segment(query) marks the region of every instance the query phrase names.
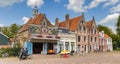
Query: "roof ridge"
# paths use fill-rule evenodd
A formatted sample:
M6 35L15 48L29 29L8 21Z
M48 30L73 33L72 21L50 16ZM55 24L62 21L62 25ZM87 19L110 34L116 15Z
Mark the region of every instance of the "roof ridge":
M68 19L71 20L78 18L83 16L77 16L72 18ZM65 20L58 23L64 22L67 21Z
M4 34L5 33L0 32L0 34L1 34L6 37L9 38L9 37Z

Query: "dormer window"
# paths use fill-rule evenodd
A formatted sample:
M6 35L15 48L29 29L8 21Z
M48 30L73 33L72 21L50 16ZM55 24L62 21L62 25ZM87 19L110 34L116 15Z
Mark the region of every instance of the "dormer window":
M47 27L47 23L44 21L43 20L42 25L43 27Z
M93 29L91 29L91 34L93 34Z
M82 26L79 27L80 32L82 32Z
M81 20L82 25L83 24L83 20Z

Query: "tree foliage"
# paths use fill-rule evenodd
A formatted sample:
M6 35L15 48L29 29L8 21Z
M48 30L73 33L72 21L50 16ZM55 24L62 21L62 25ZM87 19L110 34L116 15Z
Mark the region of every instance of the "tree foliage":
M116 28L117 35L116 40L117 48L120 48L120 16L119 14L118 20L116 25L117 29Z
M113 33L112 29L111 29L106 26L98 25L97 27L98 31L103 31L108 35L111 37L112 37L114 33Z
M117 31L116 29L117 35L119 35L120 37L120 17L119 15L118 20L116 25L117 27Z
M11 38L13 38L16 34L17 36L18 30L19 30L21 26L16 24L12 24L12 25L4 27L1 27L0 30L1 31L6 35Z

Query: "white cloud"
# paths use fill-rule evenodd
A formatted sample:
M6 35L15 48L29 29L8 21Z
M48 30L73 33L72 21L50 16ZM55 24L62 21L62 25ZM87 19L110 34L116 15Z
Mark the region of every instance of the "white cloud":
M109 5L114 5L120 1L118 0L107 0L107 2L102 6L104 7L111 6Z
M111 23L112 22L117 22L117 21L119 14L120 13L114 13L109 15L108 15L103 19L101 20L99 24Z
M24 24L28 22L29 18L25 17L22 18L22 19L24 22Z
M113 32L116 33L116 26L117 20L120 14L118 13L115 13L108 15L98 23L106 26L107 26L112 29Z
M114 26L108 26L108 28L112 29L112 32L116 34L116 25L112 25Z
M67 8L69 10L73 10L75 12L85 12L87 7L88 6L82 6L84 5L84 1L86 0L70 0L68 1L69 5L68 3Z
M54 0L55 3L59 3L61 1L59 0Z
M68 10L71 10L75 12L86 12L88 9L91 9L96 7L100 5L103 6L104 8L109 6L111 6L109 9L110 9L110 12L112 11L112 12L120 12L120 3L119 2L120 0L91 0L91 2L88 5L85 5L85 2L86 0L68 0L68 4L67 5L65 5L67 7ZM114 5L117 5L117 6L113 7ZM111 8L112 6L113 8ZM119 4L118 3L119 3ZM118 5L117 4L118 4ZM111 9L110 8L111 8Z
M110 11L112 13L120 12L120 2L118 5L111 8Z
M0 7L4 7L13 5L14 3L18 3L23 1L25 0L0 0Z
M93 0L88 7L88 8L92 9L90 8L94 8L97 7L100 3L105 2L107 1L105 0Z
M31 7L34 7L35 5L39 7L43 5L44 3L44 1L42 0L27 0L27 5Z
M0 24L0 27L4 27L4 25L2 24Z

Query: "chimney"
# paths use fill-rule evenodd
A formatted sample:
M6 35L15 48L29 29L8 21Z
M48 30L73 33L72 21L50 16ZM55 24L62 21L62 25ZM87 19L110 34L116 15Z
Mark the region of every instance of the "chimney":
M57 17L55 20L55 26L58 27L59 23L59 19Z
M66 28L70 29L69 28L69 14L66 14L65 18L66 16L65 20L66 24Z

